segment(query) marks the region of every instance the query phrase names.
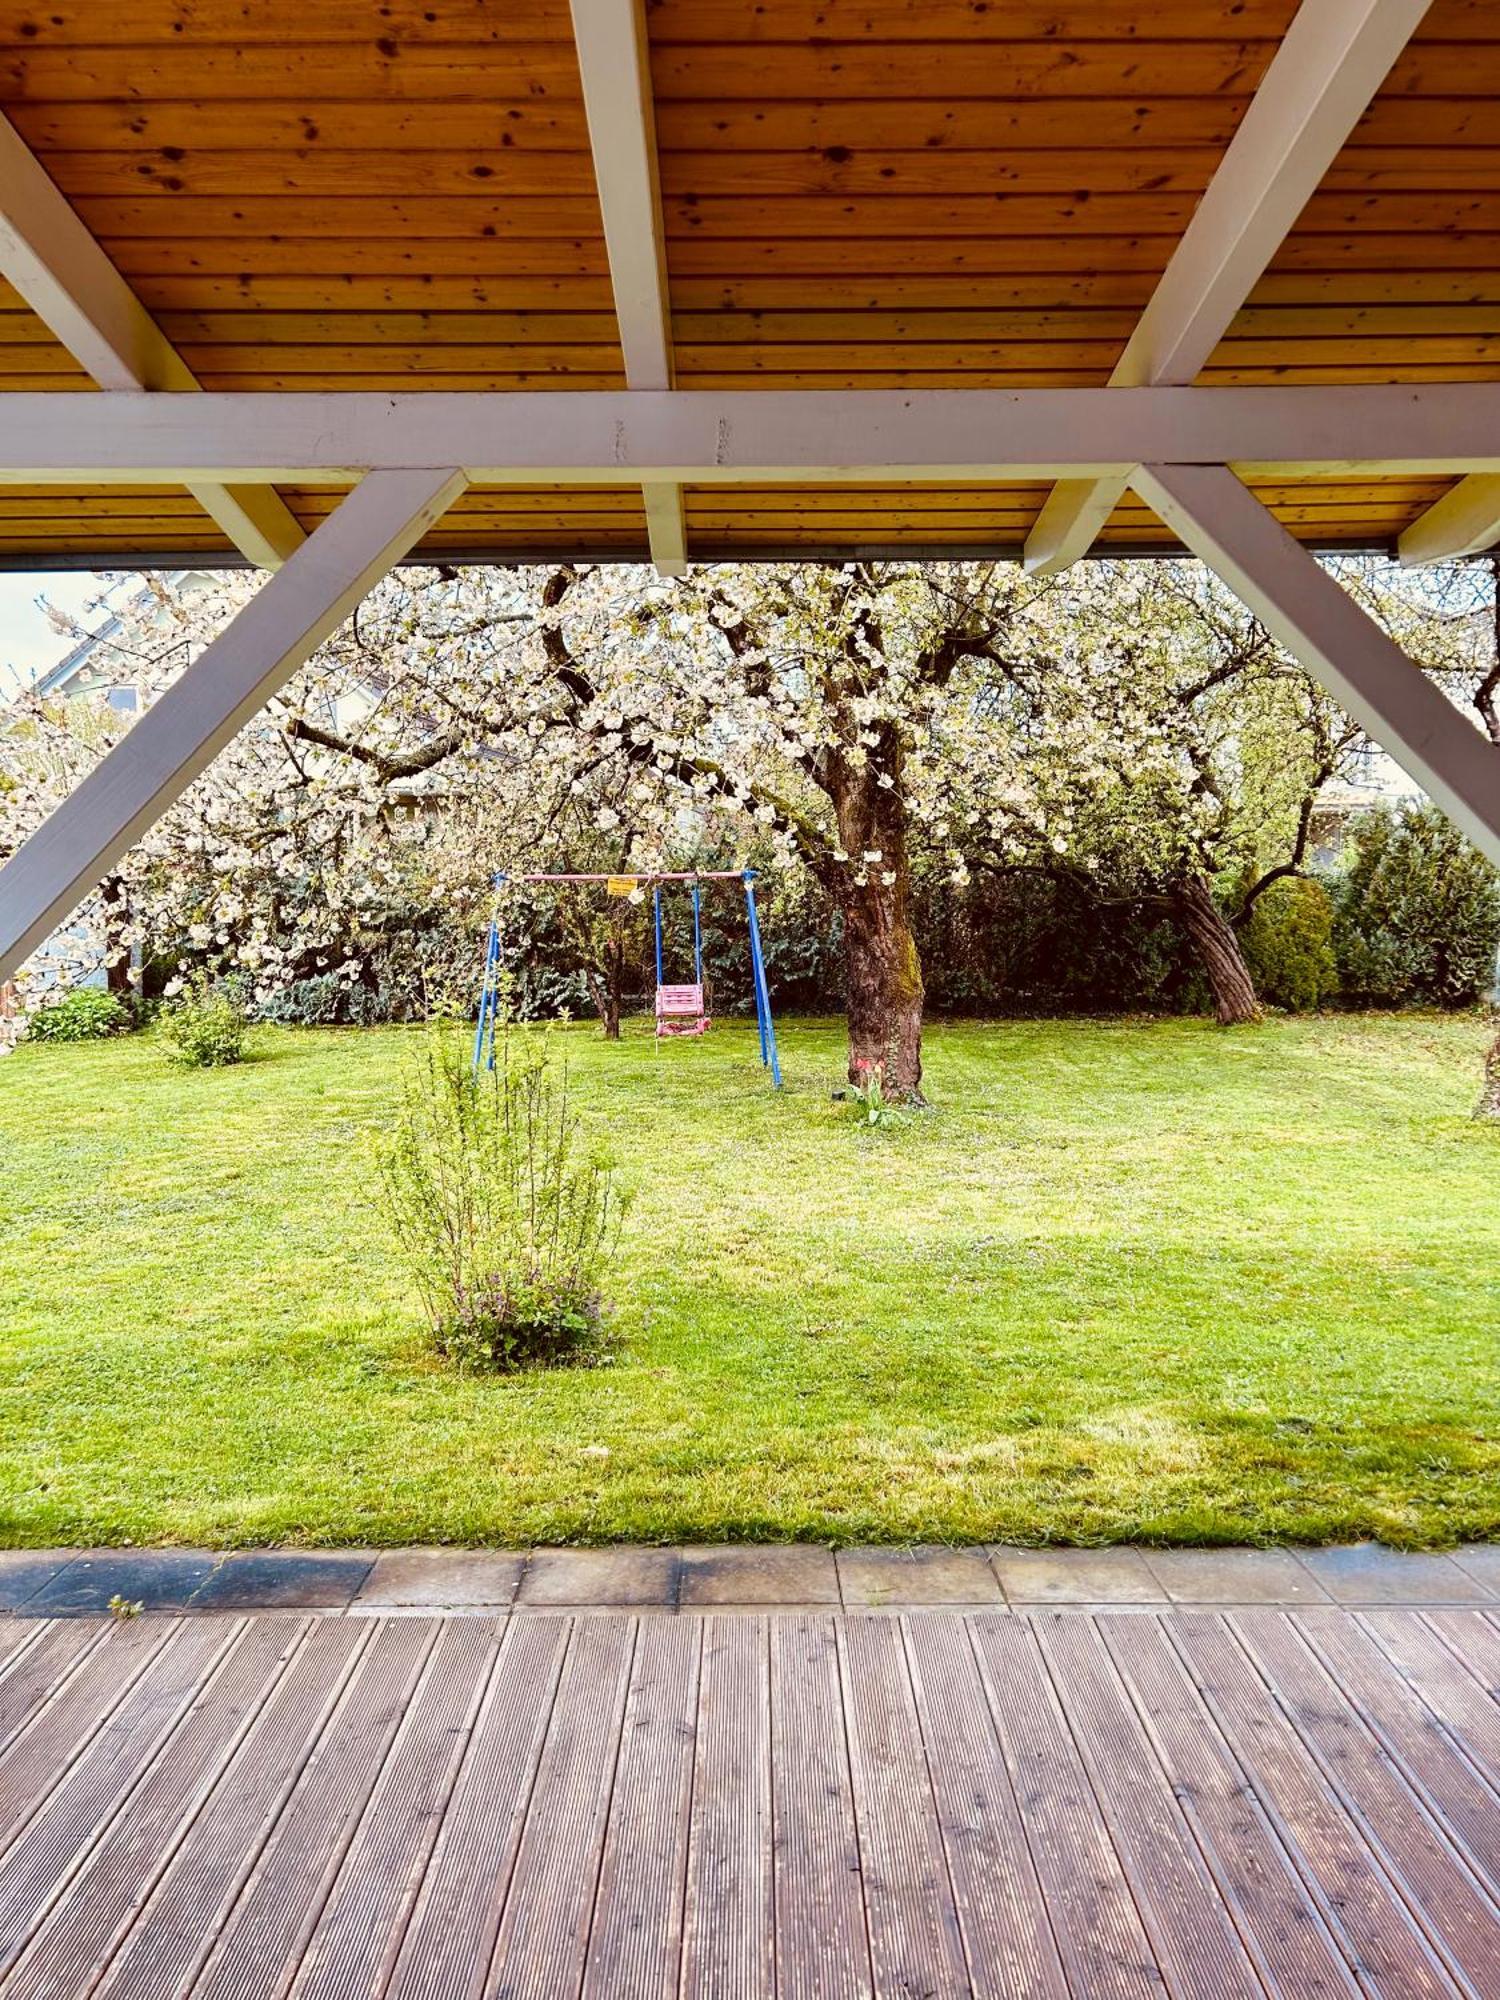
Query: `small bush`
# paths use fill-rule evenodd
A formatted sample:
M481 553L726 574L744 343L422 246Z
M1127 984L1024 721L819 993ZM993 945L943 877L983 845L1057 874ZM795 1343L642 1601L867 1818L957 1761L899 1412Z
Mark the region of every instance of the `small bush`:
M1273 883L1256 900L1239 936L1258 994L1271 1005L1295 1012L1314 1011L1338 990L1338 970L1332 944L1335 908L1323 884L1307 878L1284 878Z
M81 987L43 1008L30 1018L27 1028L27 1039L44 1042L71 1043L107 1038L130 1031L133 1024L131 1010L116 996L98 987Z
M246 1017L240 1005L230 994L199 989L164 1007L159 1015L156 1033L167 1059L182 1067L215 1068L238 1064L244 1058L246 1042Z
M423 1300L432 1348L465 1370L504 1372L583 1359L598 1348L605 1314L600 1280L614 1248L622 1207L607 1159L596 1151L580 1157L565 1064L555 1069L546 1036L505 1030L499 1038L494 1071L472 1069L466 1039L439 1028L429 1037L408 1081L379 1159L389 1222Z

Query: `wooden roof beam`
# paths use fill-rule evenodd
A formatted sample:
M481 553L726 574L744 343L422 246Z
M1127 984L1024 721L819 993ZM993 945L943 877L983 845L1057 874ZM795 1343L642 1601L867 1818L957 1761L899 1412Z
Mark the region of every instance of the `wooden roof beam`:
M1113 388L1187 384L1195 381L1378 90L1429 7L1431 0L1303 0L1109 380ZM1126 480L1068 482L1053 490L1026 543L1025 566L1039 575L1055 574L1086 554L1125 490Z
M1412 566L1439 562L1486 552L1500 542L1500 476L1475 474L1463 479L1449 492L1422 513L1398 538L1398 553L1402 563Z
M569 0L627 385L638 390L667 390L673 387L673 348L644 0ZM688 566L681 486L653 481L642 488L652 559L661 575L681 575Z
M1176 464L1137 467L1131 485L1186 545L1234 591L1269 631L1491 859L1500 864L1500 750L1409 658L1227 467Z
M250 392L82 397L61 392L7 392L0 427L0 487L198 483L348 485L370 470L461 463L475 485L581 486L827 484L881 487L916 481L955 485L1119 476L1155 460L1234 465L1251 480L1500 474L1500 383L1123 389L583 392Z
M197 391L199 383L9 122L0 114L0 272L73 357L105 391ZM305 538L299 524L272 489L189 482L189 490L244 555L259 566L277 567Z

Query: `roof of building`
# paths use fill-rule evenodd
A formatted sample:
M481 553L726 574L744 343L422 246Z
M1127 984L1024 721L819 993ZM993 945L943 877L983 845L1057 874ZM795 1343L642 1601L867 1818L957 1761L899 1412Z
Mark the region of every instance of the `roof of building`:
M97 313L79 335L78 287L49 263L43 187L18 254L1 249L0 397L138 386L221 392L694 392L1025 390L1184 382L1225 388L1500 382L1500 9L1487 0L1308 0L1279 67L1296 0L654 0L644 13L604 0L135 0L123 7L0 0L0 108L19 143L154 324L137 382ZM667 500L626 479L478 480L424 538L429 555L639 557L679 536L688 555L1018 552L1037 528L1051 477L903 478L898 465L883 479L679 479ZM283 482L281 529L178 482L16 478L0 487L0 562L221 561L315 525L338 500L340 481ZM1283 464L1250 483L1295 536L1317 546L1389 547L1455 484L1446 465L1385 463L1372 435L1370 464ZM1098 550L1171 550L1176 536L1140 497L1093 484Z

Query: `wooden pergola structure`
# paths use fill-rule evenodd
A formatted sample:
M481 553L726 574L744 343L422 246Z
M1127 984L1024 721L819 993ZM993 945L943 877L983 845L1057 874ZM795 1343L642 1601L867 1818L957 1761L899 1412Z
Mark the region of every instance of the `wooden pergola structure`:
M0 560L20 567L249 560L278 574L0 874L0 978L22 960L394 562L648 557L666 574L712 558L1011 555L1051 572L1092 551L1201 556L1488 853L1500 860L1500 753L1415 669L1314 560L1313 548L1393 547L1413 563L1480 552L1500 539L1500 9L1490 0L649 0L0 0Z

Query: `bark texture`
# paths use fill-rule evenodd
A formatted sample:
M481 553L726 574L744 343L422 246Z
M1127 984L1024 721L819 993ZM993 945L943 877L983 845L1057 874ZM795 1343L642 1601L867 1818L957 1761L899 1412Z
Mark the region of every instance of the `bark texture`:
M124 932L131 916L125 883L118 875L110 875L100 886L102 920L104 929L106 984L108 992L117 997L128 997L133 991L130 949L124 941Z
M894 745L884 761L848 770L834 798L841 843L860 866L850 865L840 900L843 919L850 1082L863 1083L870 1068L879 1068L888 1099L921 1104L921 1036L924 987L918 954L909 919L910 873L900 786L881 788L876 772L889 768ZM857 872L867 876L863 887L851 880Z
M599 966L589 971L589 981L604 1039L620 1041L625 957L624 938L616 932L611 932L605 940Z
M1205 971L1214 1001L1217 1022L1223 1026L1250 1025L1263 1018L1251 974L1234 930L1216 904L1207 877L1195 873L1184 876L1174 887L1173 904Z

